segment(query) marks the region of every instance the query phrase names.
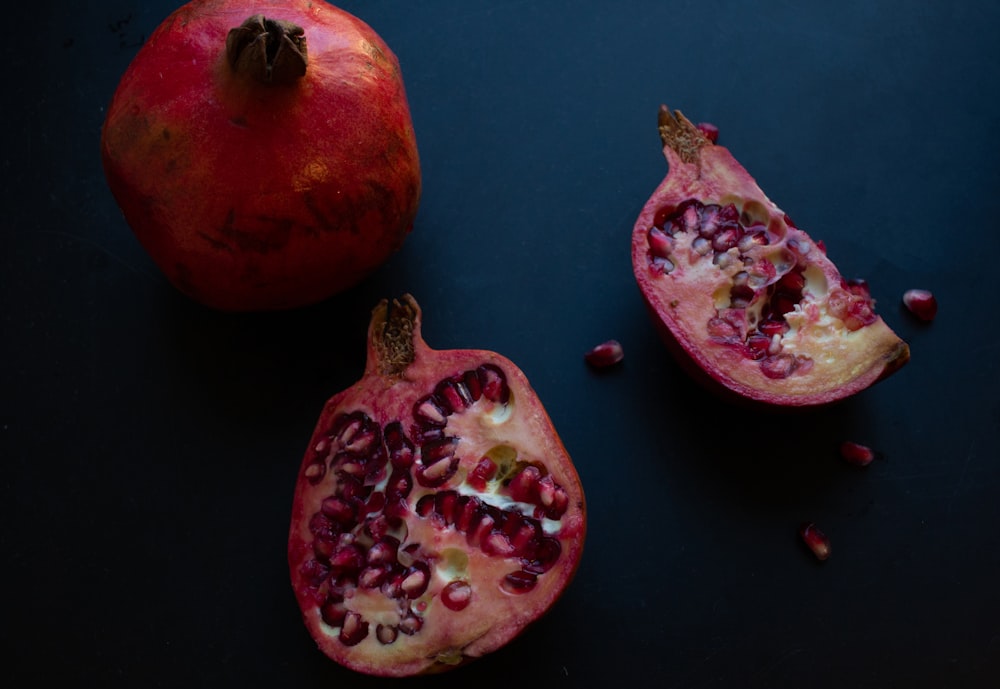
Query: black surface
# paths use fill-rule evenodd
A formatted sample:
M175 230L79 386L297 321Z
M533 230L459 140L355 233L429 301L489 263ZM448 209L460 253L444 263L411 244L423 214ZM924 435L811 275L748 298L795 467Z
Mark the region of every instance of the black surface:
M515 360L529 375L578 466L590 505L589 539L578 577L550 615L505 649L449 676L407 682L407 686L512 686L531 677L539 686L788 687L995 687L1000 679L1000 488L996 289L1000 55L993 47L1000 6L987 2L491 2L343 2L385 38L402 62L423 165L424 193L415 229L402 251L364 284L319 306L286 314L227 316L200 309L167 286L123 222L101 174L97 141L106 103L137 47L176 3L105 0L28 4L6 14L2 232L0 482L0 676L18 686L192 687L196 686L363 687L389 683L349 672L324 659L306 634L290 589L284 553L291 494L301 454L325 398L360 377L367 315L377 299L410 290L425 308L425 337L434 348L491 348ZM912 362L896 376L834 408L790 418L735 409L704 395L682 375L655 336L631 273L629 243L633 218L666 172L654 123L661 102L720 126L723 142L799 225L825 244L845 275L868 278L882 315L912 347ZM910 286L934 289L942 305L936 323L922 327L899 308L899 297ZM624 343L627 361L616 371L596 376L581 361L585 349L612 336ZM833 540L833 557L819 565L797 540L796 527L815 519ZM844 437L865 441L885 456L864 470L843 464L835 450Z

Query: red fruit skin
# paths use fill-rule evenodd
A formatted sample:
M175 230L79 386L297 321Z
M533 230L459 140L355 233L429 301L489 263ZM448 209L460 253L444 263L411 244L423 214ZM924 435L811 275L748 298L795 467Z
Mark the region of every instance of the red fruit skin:
M379 646L372 634L358 645L344 646L322 619L318 606L322 603L303 572L313 553L310 518L318 510L326 490L303 479L313 455L307 450L295 489L289 535L288 558L292 584L305 624L321 651L335 661L355 671L376 676L396 677L447 672L504 646L551 609L573 579L582 557L587 528L585 495L575 467L525 374L510 360L494 352L482 350L434 350L425 343L421 334L422 311L410 295L403 297L403 308L413 309L412 329L402 338L413 342L413 354L400 354L393 341L383 341L379 334L386 331L386 302L376 306L369 329L367 362L364 376L356 384L330 398L323 409L308 448L321 441L332 419L345 410L363 410L381 425L397 419L411 419L414 402L428 393L428 382L484 364L497 366L506 373L512 404L502 420L462 417L455 422L461 430L461 466L455 480L460 483L491 447L500 444L518 448L524 461L543 460L551 475L569 494L568 509L561 519L557 537L563 549L554 568L541 575L533 591L514 595L500 591L496 581L510 568L510 559L487 555L469 546L465 536L413 516L412 504L406 520L409 543L420 543L422 552L462 551L468 555L468 580L473 589L470 603L457 612L441 601L447 581L436 573L426 595L427 608L421 632L400 638L391 646ZM408 501L414 503L417 486ZM410 361L400 368L398 361ZM391 310L401 308L396 301Z
M139 241L172 284L198 302L223 311L254 311L292 308L318 302L359 282L398 249L413 226L422 188L415 134L397 58L377 34L359 19L326 3L297 0L245 3L234 0L194 0L169 15L147 40L123 76L110 103L102 129L101 155L108 186ZM226 34L256 13L303 27L309 56L305 76L290 84L261 83L234 72L226 58Z
M767 217L768 231L776 230L785 241L794 240L814 246L809 260L828 285L847 285L832 262L826 256L825 247L794 226L784 212L766 196L750 175L726 148L713 144L682 113L660 107L660 130L669 172L642 209L632 232L632 258L635 277L657 332L681 367L698 383L728 402L773 410L790 410L828 405L854 395L895 372L909 360L909 346L895 335L879 316L872 323L850 334L850 340L838 343L838 350L827 350L832 366L813 365L809 373L776 380L761 375L756 363L738 354L734 348L708 343L704 324L715 312L715 292L721 285L687 285L677 282L666 283L650 269L647 233L664 207L675 207L687 199L723 204L737 201Z

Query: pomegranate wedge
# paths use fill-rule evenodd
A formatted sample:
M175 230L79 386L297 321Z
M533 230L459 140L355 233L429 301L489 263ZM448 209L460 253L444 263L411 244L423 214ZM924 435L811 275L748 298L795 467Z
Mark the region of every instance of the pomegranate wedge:
M772 202L726 148L714 144L682 114L662 106L659 115L659 130L670 171L639 214L632 235L633 270L642 294L665 341L688 371L712 388L734 398L780 407L798 407L831 403L857 393L900 368L909 358L909 348L875 312L867 284L844 279L821 245L795 226L784 212Z

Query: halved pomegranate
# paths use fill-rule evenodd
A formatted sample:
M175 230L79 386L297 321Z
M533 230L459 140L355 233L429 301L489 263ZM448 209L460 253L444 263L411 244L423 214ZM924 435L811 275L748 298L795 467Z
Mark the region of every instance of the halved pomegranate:
M659 129L670 171L639 214L632 236L633 268L640 290L664 338L686 369L711 387L737 399L787 408L825 404L853 395L900 368L909 358L909 348L874 311L874 304L866 283L844 279L820 242L814 241L769 199L727 149L714 144L682 114L662 106L659 115Z
M306 625L323 653L345 666L372 675L401 676L446 670L502 647L551 607L571 580L581 559L586 527L584 494L575 467L524 374L510 360L486 350L431 350L421 337L421 310L409 294L400 301L382 302L372 312L365 374L358 383L331 398L322 413L302 463L294 497L288 553L292 584Z

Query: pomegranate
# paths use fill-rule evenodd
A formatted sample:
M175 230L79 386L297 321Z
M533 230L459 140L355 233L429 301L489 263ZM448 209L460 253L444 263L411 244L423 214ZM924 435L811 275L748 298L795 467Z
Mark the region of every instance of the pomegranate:
M421 310L409 294L400 301L382 302L374 309L368 336L368 360L361 381L330 399L323 410L303 460L295 489L288 552L291 580L306 626L324 654L352 669L373 675L400 676L444 671L503 646L554 605L574 575L582 553L586 528L584 495L575 467L524 374L509 360L486 350L431 350L421 337Z
M248 3L237 0L194 0L171 13L147 40L125 72L110 103L102 129L101 152L107 182L134 234L172 284L198 302L227 312L292 308L318 302L360 281L399 248L412 227L420 198L421 178L414 130L397 58L374 30L357 18L324 2L277 0Z
M666 342L690 372L716 390L734 399L785 408L827 404L857 393L900 368L909 358L909 348L876 313L867 284L844 279L826 254L825 247L802 231L769 199L727 149L714 144L682 114L662 106L658 125L670 171L640 212L632 236L632 263L639 288Z

